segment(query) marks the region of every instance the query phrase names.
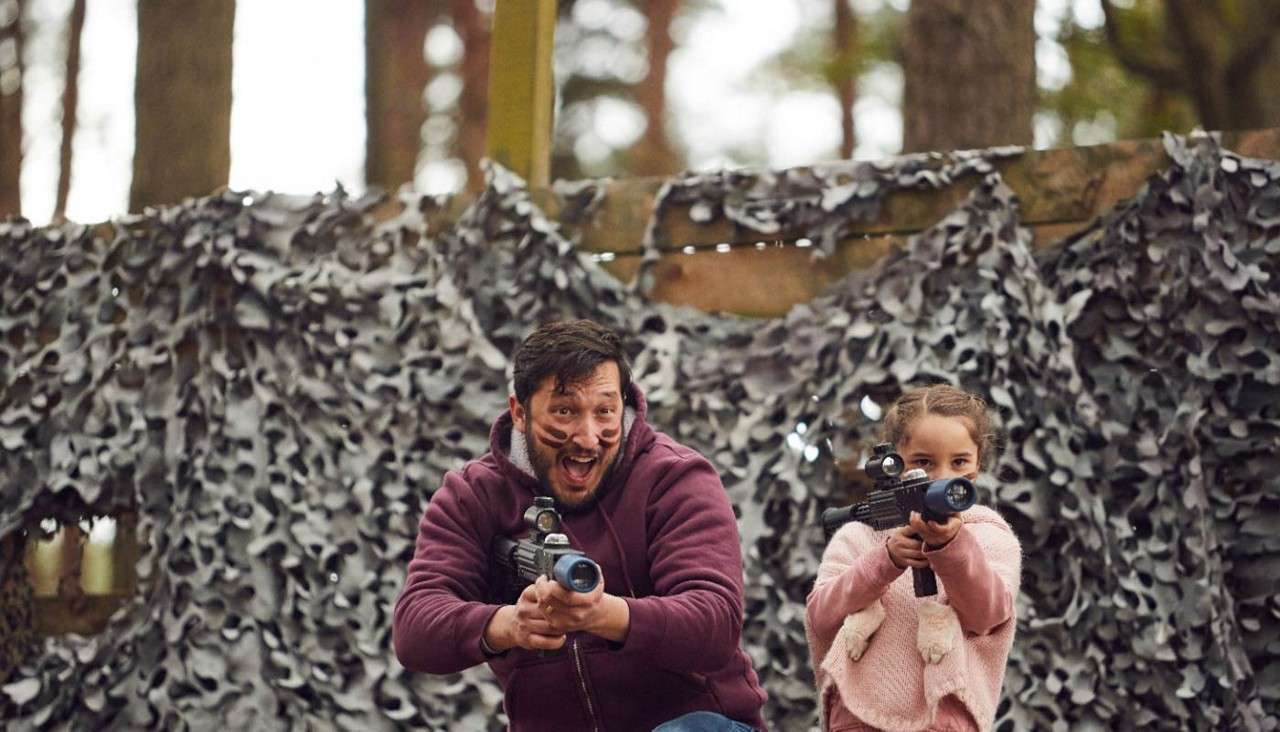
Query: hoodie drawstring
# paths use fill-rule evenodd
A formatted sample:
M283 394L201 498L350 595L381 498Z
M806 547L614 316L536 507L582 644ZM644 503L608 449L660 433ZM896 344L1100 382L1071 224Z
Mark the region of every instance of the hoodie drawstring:
M603 519L608 532L611 537L618 554L625 584L629 595L633 598L637 597L636 592L628 571L627 566L626 556L619 537L607 513L603 511L597 502L595 507L597 511Z

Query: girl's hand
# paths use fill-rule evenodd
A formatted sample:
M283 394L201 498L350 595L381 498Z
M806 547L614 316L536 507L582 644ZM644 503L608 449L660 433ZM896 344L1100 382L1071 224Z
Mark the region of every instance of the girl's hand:
M944 522L925 521L918 512L912 512L907 529L911 532L923 538L923 542L931 549L939 549L945 546L955 537L963 523L959 515L953 514Z
M916 529L909 525L900 528L889 536L886 545L891 560L898 569L915 568L925 568L930 565L923 552L923 543L916 533Z

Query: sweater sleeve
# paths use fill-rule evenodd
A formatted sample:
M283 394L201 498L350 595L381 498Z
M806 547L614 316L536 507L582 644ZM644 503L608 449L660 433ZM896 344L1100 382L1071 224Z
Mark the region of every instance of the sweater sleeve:
M826 551L820 571L820 581L816 582L806 601L806 613L810 628L819 637L832 639L847 615L863 609L881 597L891 584L904 571L893 564L886 547L879 545L857 555L849 565L837 564L832 551ZM835 570L835 574L824 582L821 577ZM845 538L833 538L833 543Z
M1011 531L1002 525L966 523L947 545L937 550L926 549L925 554L947 593L948 602L954 609L963 629L972 635L987 635L1012 618L1014 607L1013 591L1000 575L1012 572L1015 577L1020 570L1020 551ZM997 544L996 551L989 551L978 539L979 532L991 543Z
M649 566L655 594L639 598L624 598L630 609L630 629L621 649L636 652L655 665L672 671L703 673L722 669L738 650L743 618L743 568L735 515L719 477L709 462L696 454L676 465L656 487L646 512L649 537Z
M420 522L414 555L409 564L404 586L395 605L393 623L393 643L398 660L407 670L441 674L454 673L488 660L479 645L485 628L500 605L486 603L488 549L485 545L483 515L477 497L460 474L452 472L446 474L443 486L433 495Z

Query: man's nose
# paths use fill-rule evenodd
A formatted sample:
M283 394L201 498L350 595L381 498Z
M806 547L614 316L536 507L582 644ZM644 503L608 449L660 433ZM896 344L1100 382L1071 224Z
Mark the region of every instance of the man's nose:
M595 449L599 443L599 436L597 427L591 421L587 420L578 424L571 437L573 444L577 447L584 449Z

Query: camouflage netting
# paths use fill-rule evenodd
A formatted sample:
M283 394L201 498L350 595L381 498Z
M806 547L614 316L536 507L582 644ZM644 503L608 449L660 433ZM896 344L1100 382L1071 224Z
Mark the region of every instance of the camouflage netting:
M1008 437L983 489L1020 533L1026 556L1016 639L998 720L1001 728L1277 728L1280 714L1280 164L1223 153L1212 138L1167 139L1173 165L1130 201L1055 247L1034 253L1013 197L982 156L920 157L794 172L679 177L664 189L665 201L703 202L694 215L727 217L765 232L801 221L821 245L897 188L947 186L957 175L986 176L967 202L874 271L852 276L784 318L763 322L664 306L613 280L533 205L519 180L492 169L489 188L451 229L426 231L422 213L440 202L414 199L402 216L375 225L371 198L222 195L102 227L0 225L0 536L51 516L137 509L143 541L138 594L99 636L49 638L0 689L0 717L9 727L388 728L405 725L461 730L499 725L500 695L486 668L448 677L406 675L391 654L390 618L424 502L446 471L484 450L490 421L504 406L510 353L536 323L559 316L591 316L626 333L656 423L714 460L739 511L748 578L747 645L770 695L766 715L778 729L805 729L817 720L801 618L822 546L817 514L845 498L836 467L870 440L877 410L908 385L942 378L986 394ZM563 189L589 207L600 188Z

